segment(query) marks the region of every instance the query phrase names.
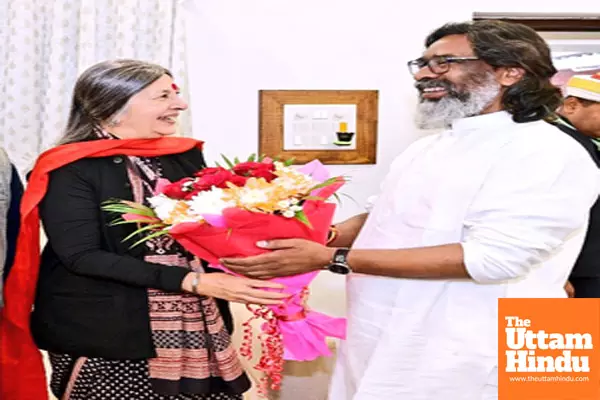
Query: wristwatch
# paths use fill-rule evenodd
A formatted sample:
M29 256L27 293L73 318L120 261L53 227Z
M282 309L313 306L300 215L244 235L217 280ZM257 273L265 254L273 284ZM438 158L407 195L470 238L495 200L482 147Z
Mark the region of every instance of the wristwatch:
M326 269L333 273L345 275L351 273L352 271L347 261L347 257L350 249L346 248L337 248L334 253L332 260L330 264L326 266Z

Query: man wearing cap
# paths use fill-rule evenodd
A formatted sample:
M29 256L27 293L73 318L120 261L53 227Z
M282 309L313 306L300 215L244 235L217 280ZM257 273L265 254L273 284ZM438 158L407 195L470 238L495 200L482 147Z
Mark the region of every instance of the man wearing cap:
M566 97L563 104L558 111L558 117L553 123L560 129L582 144L600 168L600 73L590 76L576 75L569 80L565 91ZM574 291L574 297L587 298L600 298L600 202L596 202L591 211L588 230L583 248L577 260L569 279L571 286L566 289Z

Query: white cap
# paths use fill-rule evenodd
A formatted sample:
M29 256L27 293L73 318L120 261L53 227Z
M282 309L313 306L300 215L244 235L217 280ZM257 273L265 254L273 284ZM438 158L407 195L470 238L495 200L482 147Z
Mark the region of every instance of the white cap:
M565 92L567 96L571 96L596 102L600 102L600 72L593 75L576 75L570 78L566 85Z

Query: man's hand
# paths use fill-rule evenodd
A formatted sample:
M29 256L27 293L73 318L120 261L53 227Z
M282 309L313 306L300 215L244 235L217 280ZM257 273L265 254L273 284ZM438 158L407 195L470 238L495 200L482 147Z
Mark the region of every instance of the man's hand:
M568 281L567 282L565 286L565 291L566 291L569 298L574 298L575 296L575 290L572 284Z
M330 263L335 249L324 246L315 242L302 239L287 239L283 240L274 240L266 242L258 242L256 246L274 251L260 255L243 258L227 258L220 260L223 265L235 272L250 277L260 279L266 279L301 274L321 269Z

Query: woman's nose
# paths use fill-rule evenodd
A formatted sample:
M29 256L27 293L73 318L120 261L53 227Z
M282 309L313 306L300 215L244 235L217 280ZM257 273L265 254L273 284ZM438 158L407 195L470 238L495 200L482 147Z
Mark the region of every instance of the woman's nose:
M181 98L177 98L176 102L173 104L173 108L175 108L182 111L187 109L188 108L188 104L182 99Z

